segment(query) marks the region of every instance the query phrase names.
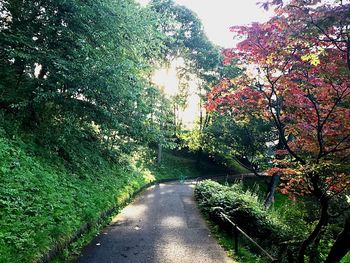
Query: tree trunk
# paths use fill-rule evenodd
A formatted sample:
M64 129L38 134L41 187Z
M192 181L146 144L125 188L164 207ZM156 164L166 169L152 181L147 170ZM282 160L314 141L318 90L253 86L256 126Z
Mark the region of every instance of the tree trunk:
M201 91L201 87L199 91L200 97L200 102L199 100L200 105L199 109L200 113L199 126L199 132L200 144L202 143L202 139L203 125L203 115L202 102ZM200 167L201 165L201 161L203 150L201 146L200 146L197 152L197 158L196 163L197 167Z
M162 160L162 147L161 143L158 143L158 150L157 163L160 164L161 164Z
M350 72L350 39L348 36L347 43L347 63L348 69Z
M318 250L318 247L321 240L321 237L322 233L318 235L313 244L311 248L310 255L310 263L318 263L322 261L320 258L320 254Z
M267 194L264 204L265 209L268 210L274 201L274 196L278 183L280 176L280 175L276 173L275 175L274 173L268 185ZM276 149L279 150L285 149L284 145L280 137L279 136L279 140L277 146L276 144ZM276 155L276 159L282 159L282 157L278 155ZM255 171L253 163L251 166Z
M322 229L322 227L326 225L328 220L328 208L329 204L327 198L321 198L320 202L321 210L321 214L318 222L316 226L309 236L304 240L299 250L298 257L298 262L300 263L304 263L305 261L304 257L307 249L312 243L319 234Z
M176 137L177 133L177 119L176 115L177 111L176 103L174 101L173 109L173 113L174 117L173 115L174 129L174 137Z
M346 220L345 225L342 231L338 236L329 253L325 262L326 263L335 263L340 261L350 250L350 217L348 216Z
M200 147L197 152L196 164L199 169L201 166L201 162L203 150L202 147Z
M17 75L16 88L17 89L19 88L20 84L23 79L25 71L25 64L24 60L20 60L16 59L14 63L14 67Z
M264 205L265 209L268 210L274 201L274 196L279 179L280 176L278 174L274 174L272 177L268 186L267 196L265 200Z

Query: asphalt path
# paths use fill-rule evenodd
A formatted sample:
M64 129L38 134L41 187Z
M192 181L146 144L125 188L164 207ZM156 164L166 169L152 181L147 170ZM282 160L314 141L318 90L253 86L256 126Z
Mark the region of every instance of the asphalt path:
M87 246L83 250L77 261L79 263L151 263L155 262L164 263L218 263L233 262L227 256L224 250L220 247L212 236L205 222L201 216L196 206L193 196L193 192L195 184L192 180L184 183L177 182L163 183L155 185L145 190L113 220L111 224L105 229Z

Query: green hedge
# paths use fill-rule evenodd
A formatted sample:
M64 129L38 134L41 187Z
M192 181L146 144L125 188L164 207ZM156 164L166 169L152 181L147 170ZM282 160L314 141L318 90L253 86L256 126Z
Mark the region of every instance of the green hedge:
M265 210L259 199L258 195L248 190L244 190L241 184L235 184L231 186L225 186L210 180L206 180L196 185L195 192L195 196L202 211L217 222L223 226L225 226L218 213L219 209L213 209L216 207L221 207L224 213L228 215L230 219L249 235L255 239L258 243L269 250L273 254L277 256L279 250L282 242L297 239L293 230L292 227L286 225L277 218L274 213L271 213Z

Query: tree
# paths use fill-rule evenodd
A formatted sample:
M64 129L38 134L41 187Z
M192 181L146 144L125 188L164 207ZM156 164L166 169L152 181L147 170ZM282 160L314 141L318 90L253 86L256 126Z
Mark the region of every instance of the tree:
M213 81L218 81L217 71L221 61L219 48L213 45L208 39L204 32L202 24L197 15L187 8L183 6L175 4L172 0L154 0L150 2L150 8L159 14L163 22L158 29L168 37L165 42L167 47L164 51L165 57L168 65L174 60L179 60L183 61L182 65L178 67L178 75L181 85L181 91L173 98L174 106L174 117L176 117L178 109L186 105L187 93L186 89L190 83L197 85L197 94L200 99L200 106L198 130L193 132L198 134L198 139L202 140L202 132L208 123L209 118L204 111L204 98L206 93ZM197 160L199 164L202 153L202 148L200 147L196 149L197 153ZM176 122L174 127L177 127Z
M231 114L225 111L225 114L211 113L211 120L204 134L204 149L211 154L223 158L228 163L232 160L237 162L249 171L258 174L265 166L269 159L266 155L268 148L266 143L272 140L272 136L271 128L268 122L260 119L248 119L242 120L235 118L234 114Z
M349 189L349 169L348 164L350 153L350 110L349 106L350 94L350 72L348 67L349 51L349 5L341 1L336 5L327 5L319 1L290 1L287 5L278 7L276 16L266 23L240 27L232 27L231 30L237 34L246 37L235 49L224 50L225 61L229 62L234 58L238 58L242 65L250 65L246 75L233 80L225 79L214 88L209 98L209 109L230 108L237 114L256 115L273 121L284 149L276 151L275 166L267 171L270 175L279 174L285 182L281 191L291 194L312 194L320 204L320 217L314 229L299 247L298 262L304 262L307 249L331 219L330 211L334 208L334 203L344 199L345 194ZM232 86L237 86L240 88L232 90ZM333 260L330 253L328 261ZM336 241L335 246L339 246Z
M268 122L260 119L255 116L238 116L229 108L222 107L218 113L211 111L210 105L203 103L204 108L206 112L205 126L203 130L203 139L201 143L206 151L211 154L224 160L227 166L232 161L237 162L250 171L254 173L258 174L266 161L265 155L267 150L266 143L273 141ZM242 74L242 70L236 66L236 62L219 66L217 72L216 78L212 78L203 97L203 101L207 97L207 93L210 89L220 79L226 79L235 78Z
M0 7L0 79L0 109L18 121L21 127L31 128L37 133L41 133L41 138L61 147L76 137L80 137L85 133L92 133L110 146L133 142L141 142L145 140L143 132L151 107L143 98L146 94L147 78L151 70L151 63L159 59L163 44L163 35L157 31L158 21L155 13L148 9L141 7L131 0L123 1L116 0L92 1L41 1L13 0L1 2Z
M162 161L162 154L163 148L171 149L175 147L175 138L173 133L174 129L174 122L173 124L174 113L171 106L171 101L158 87L150 86L147 93L146 100L149 100L149 105L150 103L152 109L150 113L149 118L147 122L147 129L142 132L147 133L148 143L157 145L158 150L157 157L157 161L160 165Z

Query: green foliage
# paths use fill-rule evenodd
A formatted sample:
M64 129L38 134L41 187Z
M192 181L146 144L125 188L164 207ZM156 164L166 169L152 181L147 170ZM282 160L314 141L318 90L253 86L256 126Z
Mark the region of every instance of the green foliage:
M195 159L192 157L187 157L179 155L174 155L170 153L164 153L164 160L161 166L157 166L152 169L153 173L157 174L157 179L178 178L184 180L189 178L200 177L208 175L214 175L223 173L225 170L225 168L219 165L214 164L206 162L199 167L198 166Z
M293 238L288 242L280 244L280 248L285 251L290 250L292 254L298 251L298 247L304 237L310 233L317 222L318 213L313 212L317 206L317 201L309 196L300 197L293 200L284 195L276 191L274 204L268 212L270 217L274 218L280 222L285 226L287 226L288 232L292 231ZM323 262L325 259L335 239L342 229L344 218L342 216L332 219L330 218L328 225L323 230L322 235L319 236L316 244L313 244L312 248L308 251L314 260L314 262ZM254 193L254 196L259 200L264 200L267 187L267 180L270 178L262 177L247 177L242 180L244 181L239 182L244 192ZM232 236L226 234L220 230L219 233L220 238L228 239L228 242L232 241ZM246 247L249 247L249 243L242 240L239 243ZM343 207L342 200L339 200L337 205ZM222 221L216 221L221 225L222 225ZM246 258L243 262L250 262ZM344 258L341 262L347 262ZM237 181L233 182L228 182L237 184ZM251 250L255 253L259 253L257 251Z
M1 6L0 43L2 50L0 54L0 109L4 110L9 119L16 119L21 127L33 130L50 144L57 145L73 143L77 137L82 138L86 132L105 141L112 149L116 144L120 147L131 142L146 140L148 133L143 133L152 107L145 98L147 94L147 78L152 70L150 64L160 58L162 46L162 34L157 32L157 15L149 9L142 8L132 0L74 1L4 1Z
M195 161L165 153L164 164L159 168L152 158L153 154L146 148L140 148L129 154L122 155L117 163L112 162L89 141L82 142L79 146L84 146L78 154L73 156L71 162L74 167L79 166L78 170L66 165L67 161L59 157L56 153L44 148L27 138L23 139L6 137L3 130L0 136L0 205L1 209L0 226L0 262L32 262L37 260L52 247L65 244L82 225L89 222L95 224L101 213L116 205L120 206L136 191L142 186L156 179L176 178L181 179L200 175L200 172L195 169Z
M239 239L239 243L241 244L238 249L238 250L237 254L234 250L234 239L232 233L226 231L205 216L207 220L207 223L211 231L215 237L218 241L219 244L223 247L230 257L235 261L232 262L253 263L262 263L269 262L264 257L257 254L255 254L248 249L247 249L246 245L242 246L242 240Z
M152 0L149 5L151 9L160 14L161 23L159 23L159 30L168 36L165 43L167 48L166 52L169 60L179 57L183 57L186 64L186 70L195 73L215 70L217 68L220 61L220 54L218 48L211 43L206 36L203 29L203 25L195 13L184 6L175 4L173 0Z
M298 235L303 236L310 232L319 215L319 211L317 211L317 201L309 195L302 196L292 199L278 190L275 194L274 202L270 212L279 218L285 224L294 226L294 230ZM247 177L242 181L244 190L254 191L262 201L266 195L267 187L267 183L270 179L270 177ZM338 235L341 229L345 215L343 215L330 220L328 225L324 230L327 234L321 239L325 239L328 243ZM342 198L342 196L340 196L333 201L332 206L339 206L331 212L334 214L338 211L346 208L347 201ZM326 255L327 251L324 251L324 255Z
M103 167L93 172L94 163L90 163L90 169L82 169L80 174L71 174L59 159L54 157L45 157L46 152L42 149L24 143L20 140L12 140L0 138L0 156L2 161L0 171L1 184L0 189L1 210L0 229L1 236L0 247L1 262L30 262L37 259L50 248L54 245L64 244L79 227L85 223L95 221L100 213L114 204L124 194L137 189L145 182L141 174L134 173L133 180L129 180L131 172L124 172L116 166Z
M174 115L172 108L171 100L166 97L162 91L155 87L149 87L147 91L147 96L145 99L150 106L151 104L150 117L146 122L146 129L143 133L148 135L146 137L148 142L155 144L159 144L163 147L168 149L172 149L176 147L175 140L175 135L174 133L175 129L173 121Z
M271 130L271 126L268 122L253 118L245 120L238 120L232 117L225 115L213 114L212 121L205 134L207 145L207 151L215 155L221 156L229 162L231 159L235 159L241 163L245 167L251 170L262 170L268 163L269 159L267 154L268 150L267 142L271 142L273 139L273 134Z
M213 181L206 181L198 184L195 191L196 197L199 200L200 206L204 208L206 212L210 212L213 207L219 206L223 208L226 214L230 216L233 220L236 223L248 232L252 233L255 237L263 239L264 237L269 236L275 241L284 239L283 232L285 227L278 221L274 218L270 217L268 212L264 209L257 195L249 191L244 191L240 184L235 184L231 186L225 186Z
M281 220L277 213L271 213L265 210L256 193L244 189L241 184L235 184L231 186L225 186L213 181L208 180L201 182L196 186L195 193L196 198L202 211L217 221L219 217L218 214L218 210L212 209L216 207L221 207L223 210L231 219L234 222L249 235L257 240L259 244L266 248L277 257L282 242L300 239L300 233L294 230L293 226ZM223 221L219 220L220 224L223 224Z

